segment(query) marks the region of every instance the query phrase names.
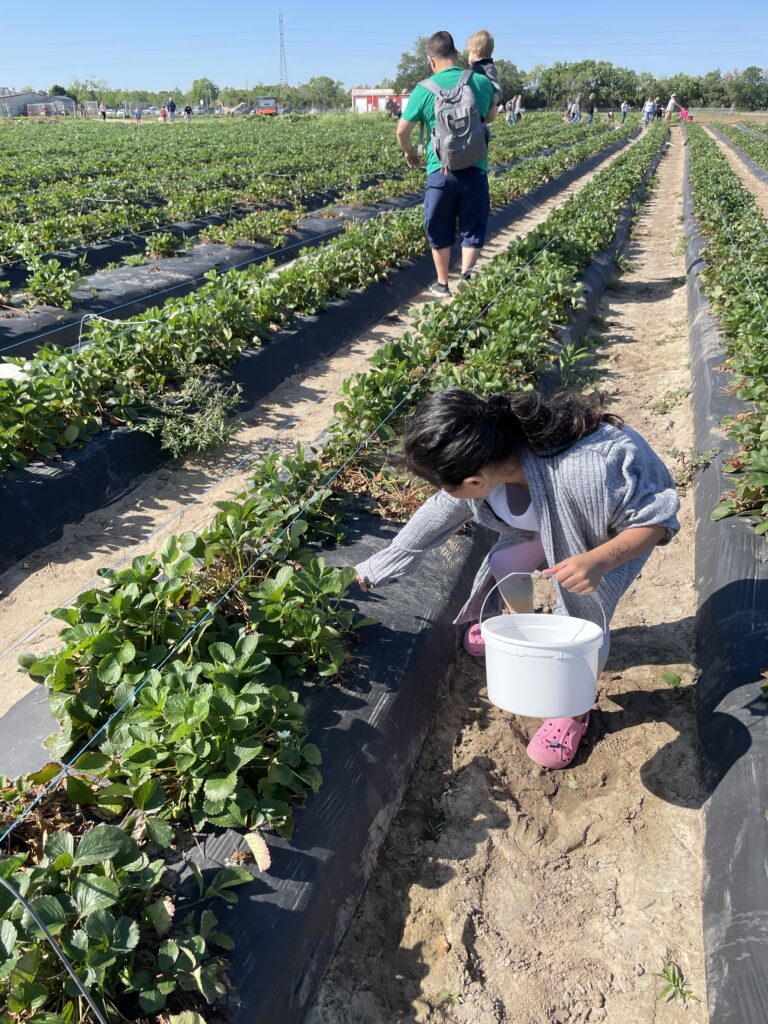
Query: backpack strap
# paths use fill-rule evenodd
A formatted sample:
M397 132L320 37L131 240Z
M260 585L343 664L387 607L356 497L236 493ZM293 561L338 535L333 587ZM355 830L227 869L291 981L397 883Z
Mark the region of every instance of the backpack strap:
M445 91L429 78L423 80L418 84L423 87L436 96L440 96Z
M444 93L450 93L458 90L469 82L473 73L472 68L467 68L462 73L456 84L449 89L443 89L430 78L425 79L418 83L420 85L436 96L440 96Z
M438 98L443 95L443 91L431 78L426 78L419 83L417 83ZM423 148L425 133L425 123L422 119L420 123L419 132L419 147Z

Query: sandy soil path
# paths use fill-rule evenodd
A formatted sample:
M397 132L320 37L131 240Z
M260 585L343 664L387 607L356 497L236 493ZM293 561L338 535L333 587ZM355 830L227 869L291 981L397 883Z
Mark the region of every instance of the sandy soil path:
M700 111L696 111L694 115L697 122L702 123L714 122L735 123L745 123L753 127L761 127L768 124L768 118L765 113L761 111L738 113L721 113L713 110L705 112Z
M380 854L379 863L306 1024L391 1024L395 1022L549 1024L678 1024L702 1024L706 1019L700 905L700 820L694 733L692 651L694 600L692 499L684 495L681 535L657 552L625 598L612 624L613 646L587 736L570 771L552 774L525 757L524 746L539 722L507 716L486 701L483 662L461 655L402 806ZM600 384L610 394L614 406L673 466L675 450L691 446L685 280L681 244L683 152L679 131L673 130L673 145L658 169L657 186L639 218L628 254L631 266L603 302L599 353L604 364ZM703 1002L658 1002L662 956L682 967L686 984ZM680 675L682 686L670 688L661 677L666 670Z
M248 478L247 467L258 454L277 445L287 447L313 442L327 426L340 384L350 375L364 370L376 348L413 327L411 311L429 300L422 295L403 305L330 358L318 361L304 374L289 378L257 406L223 452L204 462L189 461L183 465L162 467L123 498L68 527L61 538L0 575L0 716L34 687L26 675L17 670L16 657L21 649L39 654L53 646L61 625L55 619L38 628L51 609L69 604L76 594L95 583L97 570L160 548L166 536L202 528L215 514L214 504L241 489ZM601 170L626 151L626 147L490 241L482 253L480 266L503 250L516 237L526 234L583 187Z
M712 131L706 129L728 161L729 165L746 189L751 192L766 217L768 217L768 186L753 174L734 151L731 147L715 136Z

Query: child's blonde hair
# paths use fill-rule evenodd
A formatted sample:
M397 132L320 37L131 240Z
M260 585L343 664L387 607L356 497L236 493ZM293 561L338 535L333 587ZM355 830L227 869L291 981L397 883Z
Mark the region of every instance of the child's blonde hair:
M488 58L492 56L495 44L493 36L486 30L479 30L471 35L468 39L467 44L467 50L475 53L480 58Z

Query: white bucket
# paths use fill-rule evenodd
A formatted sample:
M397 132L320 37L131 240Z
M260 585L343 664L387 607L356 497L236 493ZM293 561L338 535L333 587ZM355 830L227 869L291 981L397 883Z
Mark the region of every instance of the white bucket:
M493 587L484 603L480 617L481 634L485 643L488 699L501 709L518 715L542 718L571 717L588 712L596 702L598 658L605 631L591 621L562 615L514 614L498 615L483 621L482 614ZM508 576L530 574L512 573Z

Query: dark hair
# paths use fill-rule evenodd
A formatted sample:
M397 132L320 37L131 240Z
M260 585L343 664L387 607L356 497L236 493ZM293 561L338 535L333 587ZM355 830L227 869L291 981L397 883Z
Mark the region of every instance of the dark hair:
M449 59L457 56L457 50L452 35L446 31L437 31L429 39L427 45L427 55L439 59Z
M621 428L622 418L604 412L603 395L562 394L547 398L532 390L485 398L471 394L459 388L450 388L430 395L418 404L409 422L404 445L405 464L410 471L441 488L458 487L464 480L490 465L502 463L524 448L545 456L556 454L594 431L605 421Z

